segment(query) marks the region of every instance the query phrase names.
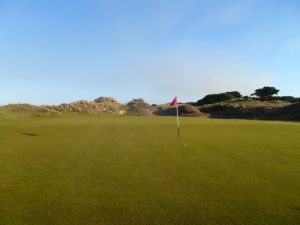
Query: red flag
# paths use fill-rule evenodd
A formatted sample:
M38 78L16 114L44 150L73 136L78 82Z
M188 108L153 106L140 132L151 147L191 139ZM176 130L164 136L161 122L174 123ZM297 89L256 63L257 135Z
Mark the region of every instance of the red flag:
M176 106L177 104L177 97L175 97L171 103L170 106Z

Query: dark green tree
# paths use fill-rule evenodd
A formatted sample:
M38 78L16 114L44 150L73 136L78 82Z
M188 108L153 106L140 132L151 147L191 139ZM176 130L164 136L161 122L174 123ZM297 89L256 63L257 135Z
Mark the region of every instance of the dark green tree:
M260 98L262 100L269 100L271 99L273 95L277 95L279 92L279 90L274 87L270 87L266 86L267 87L264 87L260 89L256 89L255 91L256 92L250 95L255 96L256 96Z

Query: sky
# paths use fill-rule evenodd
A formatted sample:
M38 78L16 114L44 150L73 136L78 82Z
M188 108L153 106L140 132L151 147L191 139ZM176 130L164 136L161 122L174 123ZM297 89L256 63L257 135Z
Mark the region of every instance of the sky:
M49 104L66 103L81 99L92 100L101 96L111 96L124 103L134 98L141 98L150 103L163 103L171 101L174 96L178 96L179 101L196 101L207 94L229 91L238 91L245 95L253 93L255 89L265 86L274 86L280 90L280 95L300 96L300 0L240 0L236 1L226 0L42 0L0 0L0 104L16 103Z

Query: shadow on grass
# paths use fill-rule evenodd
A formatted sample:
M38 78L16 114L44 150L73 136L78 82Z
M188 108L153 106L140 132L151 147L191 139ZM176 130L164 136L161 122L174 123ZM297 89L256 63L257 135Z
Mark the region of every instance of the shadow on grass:
M38 136L38 134L32 133L22 132L21 134L29 136Z
M300 212L300 206L295 206L290 208L294 209L293 210L298 212L299 214Z

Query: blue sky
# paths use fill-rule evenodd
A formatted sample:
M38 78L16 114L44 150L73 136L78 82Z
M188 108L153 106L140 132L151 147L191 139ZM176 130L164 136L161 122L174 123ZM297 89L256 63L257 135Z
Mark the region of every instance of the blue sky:
M254 89L267 85L273 85L281 90L280 94L300 96L300 0L241 0L237 1L223 0L73 0L0 0L0 104L27 102L35 104L55 104L82 99L94 99L100 96L113 96L121 102L126 102L133 98L141 97L150 103L169 102L175 95L182 101L194 101L209 93L237 90L245 95L251 93Z

